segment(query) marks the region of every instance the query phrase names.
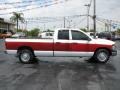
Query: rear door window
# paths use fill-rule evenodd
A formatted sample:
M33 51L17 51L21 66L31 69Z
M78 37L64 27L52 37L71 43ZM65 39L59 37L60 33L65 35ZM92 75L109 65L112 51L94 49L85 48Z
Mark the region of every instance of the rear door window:
M69 30L62 30L58 31L58 39L65 40L69 40Z

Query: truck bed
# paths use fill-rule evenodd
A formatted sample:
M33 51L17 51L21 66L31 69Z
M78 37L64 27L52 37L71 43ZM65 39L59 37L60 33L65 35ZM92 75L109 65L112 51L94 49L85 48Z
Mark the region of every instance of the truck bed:
M27 46L28 48L28 46L34 50L37 51L53 51L53 39L7 39L5 40L6 42L6 49L9 50L18 50L20 47L25 46L23 47Z

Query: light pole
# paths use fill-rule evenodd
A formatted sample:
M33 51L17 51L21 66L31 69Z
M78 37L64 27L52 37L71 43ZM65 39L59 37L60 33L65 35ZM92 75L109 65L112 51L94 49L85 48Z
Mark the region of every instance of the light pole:
M44 22L44 28L43 26L44 30L44 32L46 28L46 24Z
M27 21L25 21L25 30L27 30Z
M90 8L90 4L85 4L85 5L87 8L87 31L89 31L89 14Z
M112 27L111 29L112 24L112 20L110 20L109 23L110 23L110 27L109 31L111 34L111 31Z
M72 20L66 20L69 22L69 26L67 27L71 28L71 24Z
M93 4L94 2L93 6L94 4L93 15L93 22L94 34L94 38L96 38L96 0L94 0Z
M64 16L64 28L66 27L66 23L65 25L66 21L66 18Z

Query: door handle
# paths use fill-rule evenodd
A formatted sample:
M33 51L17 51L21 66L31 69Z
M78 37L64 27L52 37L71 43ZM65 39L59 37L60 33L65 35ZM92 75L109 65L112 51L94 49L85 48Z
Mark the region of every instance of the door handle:
M71 43L74 44L79 44L77 43Z
M60 42L56 42L56 44L62 44Z

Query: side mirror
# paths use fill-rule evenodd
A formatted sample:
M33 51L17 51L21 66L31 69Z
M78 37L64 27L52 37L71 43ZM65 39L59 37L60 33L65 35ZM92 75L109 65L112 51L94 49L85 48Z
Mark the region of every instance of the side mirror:
M82 38L82 40L90 41L92 40L88 37L84 37L86 38Z
M88 41L91 41L90 37L89 39L88 37Z

